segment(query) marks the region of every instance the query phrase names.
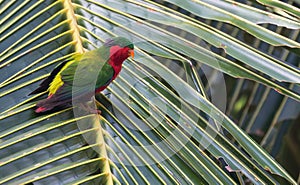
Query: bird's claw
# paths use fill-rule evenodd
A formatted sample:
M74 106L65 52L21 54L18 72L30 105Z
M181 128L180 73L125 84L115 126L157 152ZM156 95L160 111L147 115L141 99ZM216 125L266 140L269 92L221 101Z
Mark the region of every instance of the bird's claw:
M101 115L101 110L94 108L90 107L89 105L81 104L82 109L84 110L88 113L94 114L98 114Z
M101 115L102 111L101 113L101 110L95 109L91 109L89 110L91 114L97 114Z

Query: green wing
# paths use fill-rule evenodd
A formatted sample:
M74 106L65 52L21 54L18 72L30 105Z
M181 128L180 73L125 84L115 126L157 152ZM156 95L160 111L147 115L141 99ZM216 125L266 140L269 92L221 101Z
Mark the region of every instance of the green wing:
M111 81L114 74L113 68L109 65L107 61L109 57L107 56L102 56L106 54L95 51L85 53L81 60L76 60L61 72L61 78L64 84L55 94L61 97L58 99L69 99L69 98L81 96L88 93L94 93L95 89L108 85Z

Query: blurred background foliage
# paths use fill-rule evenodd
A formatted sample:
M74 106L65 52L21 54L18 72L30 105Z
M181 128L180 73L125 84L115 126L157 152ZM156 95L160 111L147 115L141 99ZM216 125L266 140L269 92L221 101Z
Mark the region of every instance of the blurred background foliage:
M299 0L270 1L258 0L193 0L157 0L153 1L123 0L74 0L20 1L0 0L0 178L0 184L194 184L299 184L300 151L299 147L300 77L299 67L300 25ZM119 78L105 92L96 96L103 115L82 115L71 109L58 110L44 114L34 114L35 101L45 97L45 93L34 96L28 96L59 62L63 61L75 53L93 49L101 44L108 38L117 35L124 36L132 40L136 47L136 56L134 61L127 61ZM204 139L213 139L210 146L202 147Z

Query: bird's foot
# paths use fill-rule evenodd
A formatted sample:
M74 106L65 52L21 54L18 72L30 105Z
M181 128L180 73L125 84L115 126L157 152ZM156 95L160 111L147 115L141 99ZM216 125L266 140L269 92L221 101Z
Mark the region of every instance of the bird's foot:
M88 111L92 114L97 114L101 115L102 111L101 113L101 110L95 109L91 109Z
M89 106L91 105L81 104L81 108L88 113L95 114L99 114L100 115L101 114L101 110L98 109L93 106L94 107Z

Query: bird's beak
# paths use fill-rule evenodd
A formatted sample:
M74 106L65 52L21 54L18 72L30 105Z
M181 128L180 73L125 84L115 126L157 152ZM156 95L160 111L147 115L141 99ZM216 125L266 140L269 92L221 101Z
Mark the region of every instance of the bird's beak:
M128 52L128 56L130 56L133 60L134 56L134 50L130 49Z

